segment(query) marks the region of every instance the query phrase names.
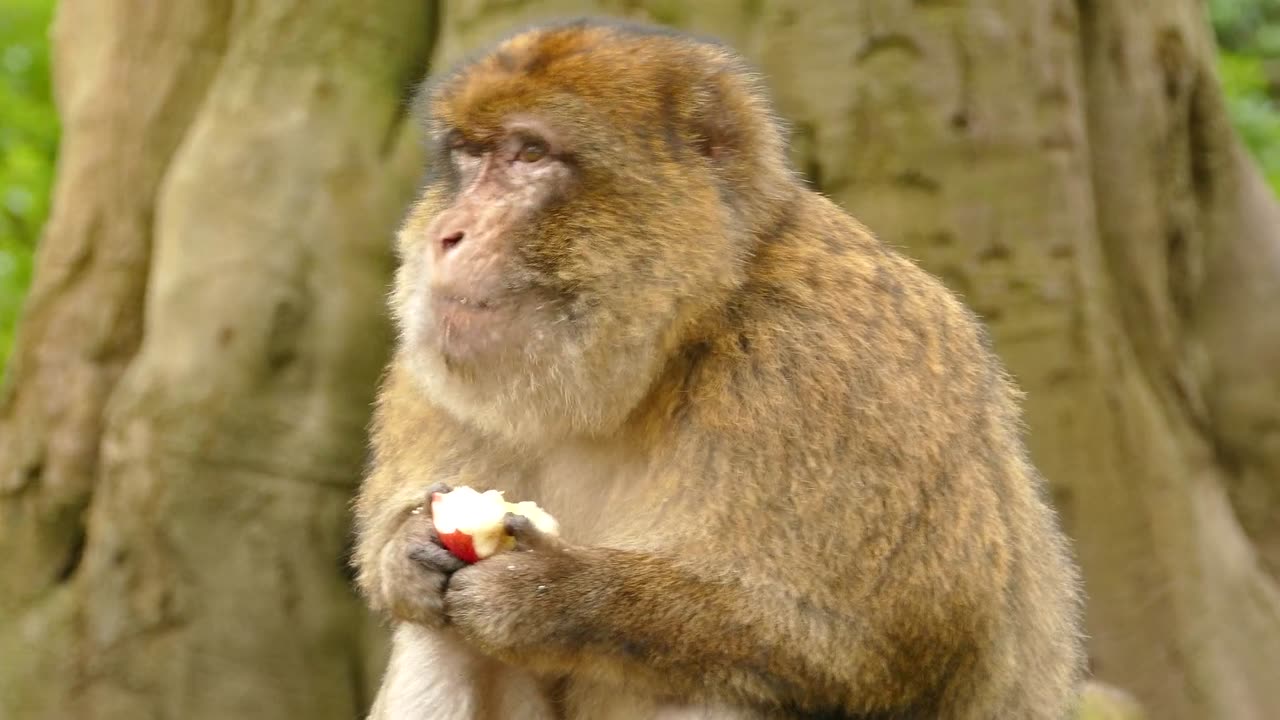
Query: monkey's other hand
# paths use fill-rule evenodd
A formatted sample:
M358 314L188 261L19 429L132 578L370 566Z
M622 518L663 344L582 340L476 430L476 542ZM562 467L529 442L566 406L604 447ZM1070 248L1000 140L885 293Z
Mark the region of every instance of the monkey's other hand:
M481 650L500 658L517 659L529 653L549 649L550 644L564 637L572 620L572 611L561 602L563 586L571 581L582 561L580 552L555 536L540 532L528 518L508 513L505 519L506 532L515 537L517 549L500 553L456 571L450 578L445 595L445 612L449 620L464 637Z
M465 564L442 546L436 533L430 514L430 498L433 493L451 491L448 485L437 483L427 490L424 503L409 514L399 531L383 549L380 561L381 576L379 604L394 618L436 628L444 623L443 596L450 575Z

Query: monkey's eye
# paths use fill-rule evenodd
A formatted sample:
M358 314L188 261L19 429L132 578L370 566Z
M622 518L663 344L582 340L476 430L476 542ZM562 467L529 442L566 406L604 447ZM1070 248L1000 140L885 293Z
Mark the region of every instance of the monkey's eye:
M546 144L540 141L527 141L521 147L516 156L516 160L526 163L534 163L544 158L548 153L548 148Z

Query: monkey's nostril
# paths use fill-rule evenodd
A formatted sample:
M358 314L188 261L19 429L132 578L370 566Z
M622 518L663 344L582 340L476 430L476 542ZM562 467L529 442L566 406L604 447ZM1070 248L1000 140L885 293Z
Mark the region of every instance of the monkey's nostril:
M447 252L463 240L464 235L464 231L458 231L445 236L441 240L441 247L443 251Z

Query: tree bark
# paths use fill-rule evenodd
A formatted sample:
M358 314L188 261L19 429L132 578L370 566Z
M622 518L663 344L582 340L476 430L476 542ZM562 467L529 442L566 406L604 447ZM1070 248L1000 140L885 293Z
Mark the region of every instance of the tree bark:
M0 664L0 718L351 718L362 711L379 668L369 665L367 616L349 586L344 566L349 497L359 477L368 409L390 338L384 308L391 233L414 186L420 159L404 98L425 70L434 23L431 3L385 0L376 9L333 0L260 3L74 0L61 3L54 29L57 96L65 128L52 217L42 245L0 415L0 657L21 659Z

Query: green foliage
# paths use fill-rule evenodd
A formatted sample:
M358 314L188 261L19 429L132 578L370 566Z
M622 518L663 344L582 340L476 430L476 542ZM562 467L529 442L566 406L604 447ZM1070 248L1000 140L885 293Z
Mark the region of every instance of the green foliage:
M47 215L58 134L57 118L51 100L49 69L48 33L53 7L53 0L6 0L0 7L0 170L0 366L7 356L22 298L30 280L32 255L39 233Z
M1280 0L1211 0L1209 5L1211 18L1221 47L1219 70L1231 116L1244 141L1258 159L1272 186L1280 193Z
M1232 120L1246 144L1257 157L1273 187L1280 191L1280 106L1268 92L1268 83L1259 58L1225 51L1220 56L1220 73Z
M1280 58L1280 0L1211 0L1209 4L1210 16L1220 44L1226 49L1238 52L1245 51Z

